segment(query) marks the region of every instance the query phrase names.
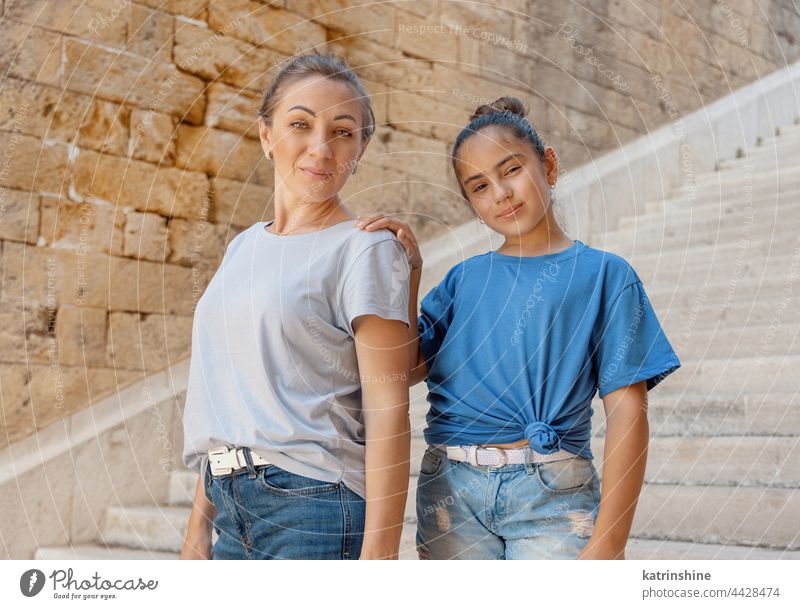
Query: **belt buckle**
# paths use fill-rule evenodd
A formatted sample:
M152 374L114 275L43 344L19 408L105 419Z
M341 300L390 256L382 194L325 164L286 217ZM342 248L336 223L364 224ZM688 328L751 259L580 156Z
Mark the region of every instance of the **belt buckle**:
M479 447L485 450L490 450L499 451L501 458L501 463L497 465L488 465L485 467L500 467L504 466L508 464L508 457L504 449L496 447Z
M209 462L211 465L212 476L229 474L233 472L234 468L230 466L219 466L214 464L212 458L215 456L226 456L232 451L227 447L223 447L209 450Z

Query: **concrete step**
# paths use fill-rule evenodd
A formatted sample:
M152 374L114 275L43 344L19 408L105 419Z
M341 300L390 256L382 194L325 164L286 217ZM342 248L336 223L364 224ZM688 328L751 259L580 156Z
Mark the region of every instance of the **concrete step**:
M797 224L780 220L775 223L755 225L741 225L723 226L713 230L667 231L640 234L636 231L618 231L606 233L603 249L614 251L624 251L627 243L633 251L659 252L665 255L680 255L685 250L700 246L712 246L723 243L736 243L741 241L764 240L771 242L780 250L786 253L791 252L791 246L797 241L798 229Z
M632 529L633 537L727 545L756 546L777 549L800 550L800 530L797 525L800 520L800 489L782 489L751 487L672 485L646 484L639 499Z
M774 326L749 325L745 327L718 326L713 328L693 328L687 332L674 332L671 324L661 324L667 336L675 339L673 347L681 357L696 359L702 358L729 359L740 357L748 357L757 352L759 355L773 357L783 355L800 355L800 338L796 325L794 330L780 331Z
M732 308L745 307L755 303L790 297L795 294L797 278L793 271L785 277L776 277L770 276L754 279L746 277L738 278L733 277L720 282L718 281L703 283L701 279L696 286L686 283L678 286L666 284L644 284L649 297L656 311L666 311L673 307L681 309L694 309L700 304L704 307L728 306Z
M633 218L651 214L663 214L667 212L674 215L686 215L692 210L702 211L708 209L718 209L720 214L735 213L740 213L743 208L750 204L757 210L765 206L791 202L798 191L798 185L790 185L785 187L754 191L750 189L741 189L723 198L716 195L701 199L680 194L676 196L645 202L641 212L633 216L627 216L621 219L627 227L633 224Z
M686 192L688 187L694 189L697 194L711 194L721 191L738 191L743 188L748 189L752 188L753 192L760 190L778 189L790 185L796 185L800 180L800 164L792 167L781 167L769 169L738 170L708 172L697 175L693 185L684 187L679 191ZM702 197L698 196L698 200L702 200ZM748 166L747 162L742 164Z
M695 284L699 281L718 281L734 278L745 278L756 279L768 276L787 276L792 270L793 264L800 273L800 255L776 253L769 258L759 255L752 255L733 257L700 258L688 260L683 264L667 259L648 265L643 264L634 268L645 285L674 285L679 286L684 283Z
M171 473L168 500L168 504L172 506L191 506L193 501L199 476L196 472L186 469L175 470Z
M149 506L147 507L116 507L107 509L101 529L101 538L103 544L123 546L129 548L171 552L180 552L187 530L190 508L170 506Z
M800 295L781 299L760 299L755 302L738 304L734 308L723 303L714 303L705 307L703 300L698 300L695 306L688 308L674 306L664 309L655 309L666 334L674 345L685 345L692 340L696 333L717 329L750 326L768 327L776 325L787 327L800 324Z
M138 550L122 547L108 547L100 545L85 544L85 545L58 547L43 547L38 549L32 559L37 560L177 560L180 552L164 552L145 550Z
M750 148L746 150L744 156L732 159L723 160L718 163L719 172L738 171L751 165L756 169L775 167L776 163L785 168L796 167L796 163L800 160L800 138L779 138L770 144Z
M800 364L800 356L794 355L771 357L761 357L756 353L754 357L692 360L683 357L681 368L671 374L656 387L661 395L712 395L716 393L737 394L777 392L782 393L791 393L800 391L800 377L796 373Z
M649 484L701 485L783 488L800 488L800 436L768 436L664 437L650 437L645 481ZM591 445L596 468L602 473L605 436L593 436Z
M795 551L761 548L749 546L709 544L702 543L673 541L654 539L633 538L628 541L626 549L626 559L633 560L800 560L800 551Z
M800 394L775 392L732 395L717 394L708 396L681 395L676 397L660 393L657 387L649 393L648 408L648 419L651 437L661 437L775 435L800 436ZM605 412L602 400L597 396L593 402L592 437L603 437L605 433Z
M688 206L679 210L666 207L656 211L621 218L618 232L628 233L634 230L641 234L664 231L668 228L685 231L720 226L728 226L735 223L742 224L749 223L757 225L775 222L777 218L788 216L789 220L798 217L800 189L757 201L745 201L734 204L727 202L715 202L705 205ZM752 207L749 211L746 207L749 202Z

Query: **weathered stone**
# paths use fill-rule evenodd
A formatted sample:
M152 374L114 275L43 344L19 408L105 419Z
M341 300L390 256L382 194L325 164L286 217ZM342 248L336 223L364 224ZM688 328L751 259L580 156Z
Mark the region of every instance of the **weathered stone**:
M172 165L174 161L175 149L175 119L169 115L136 109L131 112L129 143L129 153L133 158L146 161L164 166Z
M63 90L59 88L14 78L5 78L0 85L0 131L16 131L21 133L63 142L73 142L91 107L92 101L90 97Z
M253 89L260 92L277 72L275 66L283 59L283 55L263 47L256 47L225 34L221 34L179 19L175 25L175 41L173 49L175 63L180 69L210 81L219 80L234 86Z
M167 232L166 219L156 214L148 213L131 212L126 215L124 231L124 255L147 260L162 262L167 259L170 253Z
M392 46L395 30L395 12L391 6L385 4L370 2L353 2L343 3L337 0L293 0L289 6L291 10L328 27L337 30L353 37L361 37L366 38L386 46Z
M392 169L402 167L404 171L431 184L444 184L448 182L451 170L449 151L447 144L439 140L422 137L404 131L388 129L380 130L369 144L363 160L378 165Z
M44 363L57 356L55 337L55 323L56 309L47 306L7 301L0 308L0 361L10 363Z
M190 219L200 217L203 202L208 190L208 179L204 174L166 167L158 168L142 161L102 155L89 151L82 151L75 162L74 175L74 184L76 192L83 195L99 198L118 205L126 205L140 211L151 211L166 216L172 216Z
M192 316L143 315L138 313L112 312L109 316L109 335L107 353L111 365L115 368L142 370L155 372L175 363L190 352L191 342Z
M194 127L186 125L178 125L175 165L194 171L201 171L214 176L219 176L271 187L273 182L273 168L271 163L266 159L260 142L232 133L204 127Z
M246 227L263 220L267 217L273 194L272 188L255 185L222 178L213 178L212 183L213 206L211 209L210 218L214 223L226 226L231 225L239 227Z
M4 75L35 81L42 84L58 85L61 56L61 38L58 34L39 28L20 23L14 22L4 18L0 24L0 72Z
M235 229L226 225L220 225L202 221L188 221L175 219L170 222L169 231L170 254L169 262L182 265L216 269L222 260L229 236L231 239L236 233Z
M34 194L22 191L10 190L0 186L0 239L16 241L23 241L32 244L36 242L38 236L39 214L39 197Z
M68 181L67 169L68 159L68 149L64 144L49 143L38 138L18 133L0 132L0 150L5 150L3 162L0 166L0 181L5 187L26 190L54 192L62 192L67 189Z
M174 19L172 14L131 3L128 7L129 13L129 21L127 35L127 45L128 49L139 55L161 62L168 63L172 62L173 24Z
M405 53L414 57L420 57L438 61L455 62L458 58L459 45L458 41L461 36L447 25L439 23L432 23L429 17L420 17L406 13L398 13L397 17L395 46Z
M126 0L61 0L55 3L47 0L16 0L6 3L5 19L11 19L43 28L87 39L91 39L113 46L123 46L125 42L127 22Z
M408 210L409 204L407 185L407 176L397 171L373 165L362 160L358 166L356 174L350 177L341 193L342 199L349 208L360 213L372 211L388 213L402 212Z
M205 100L204 92L205 84L199 79L180 71L172 64L162 63L121 52L116 52L82 41L67 39L64 43L64 63L65 85L67 89L117 102L124 102L146 109L167 113L194 124L202 123Z
M90 112L85 116L78 137L78 146L87 147L98 151L116 155L125 155L128 147L129 116L130 112L128 108L111 102L95 99L92 103Z
M177 15L181 15L196 19L203 19L210 0L139 0L139 3L146 5L152 8L157 8Z
M258 126L257 122L260 97L250 90L231 87L223 83L215 82L210 85L207 94L208 98L206 110L206 126L236 132L258 140Z
M209 26L218 31L230 31L230 35L239 38L257 46L262 45L269 47L288 55L293 55L301 45L303 49L309 50L313 48L322 49L326 42L326 30L318 24L294 13L262 3L246 0L229 0L225 2L213 2L209 4L208 20Z
M460 112L452 107L425 97L403 91L392 91L389 96L389 122L398 129L418 134L429 138L453 141L463 125L464 119L459 117Z
M58 348L58 360L61 365L70 366L93 366L102 367L107 365L105 356L106 346L106 323L107 313L105 309L85 307L78 307L71 305L61 305L58 309L55 326Z
M104 204L96 204L88 202L78 203L64 199L56 199L44 197L41 204L41 223L40 234L43 241L40 245L45 245L61 249L68 249L80 252L99 252L117 255L122 254L124 216L116 206Z

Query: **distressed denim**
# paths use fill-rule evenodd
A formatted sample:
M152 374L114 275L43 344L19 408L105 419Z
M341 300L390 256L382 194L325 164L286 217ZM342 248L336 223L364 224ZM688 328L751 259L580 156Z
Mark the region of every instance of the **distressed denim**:
M499 467L475 466L468 463L449 460L443 450L429 446L423 456L417 488L417 548L420 559L575 559L589 540L596 520L600 501L600 478L591 460L581 456L543 464L511 464Z
M206 497L215 504L216 514L213 525L218 537L212 548L212 559L358 559L362 547L365 512L365 500L341 482L335 483L324 482L291 473L274 465L262 465L221 476L212 477L209 466L205 475Z

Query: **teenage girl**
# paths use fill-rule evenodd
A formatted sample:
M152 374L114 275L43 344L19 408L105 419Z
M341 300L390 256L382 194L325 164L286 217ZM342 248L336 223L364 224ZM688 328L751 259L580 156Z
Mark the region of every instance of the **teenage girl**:
M421 462L417 493L417 548L420 559L623 558L645 470L648 443L647 392L681 364L663 332L635 270L622 258L568 238L554 217L552 191L559 173L554 149L543 144L519 99L504 97L478 108L452 148L452 163L461 192L482 223L505 238L501 248L458 263L422 301L417 328L411 328L412 384L427 378L429 409L424 435L428 445ZM369 230L388 228L397 234L411 263L410 298L416 303L422 260L409 225L375 213L360 217L360 226ZM601 489L590 446L592 401L597 391L603 400L607 423Z

